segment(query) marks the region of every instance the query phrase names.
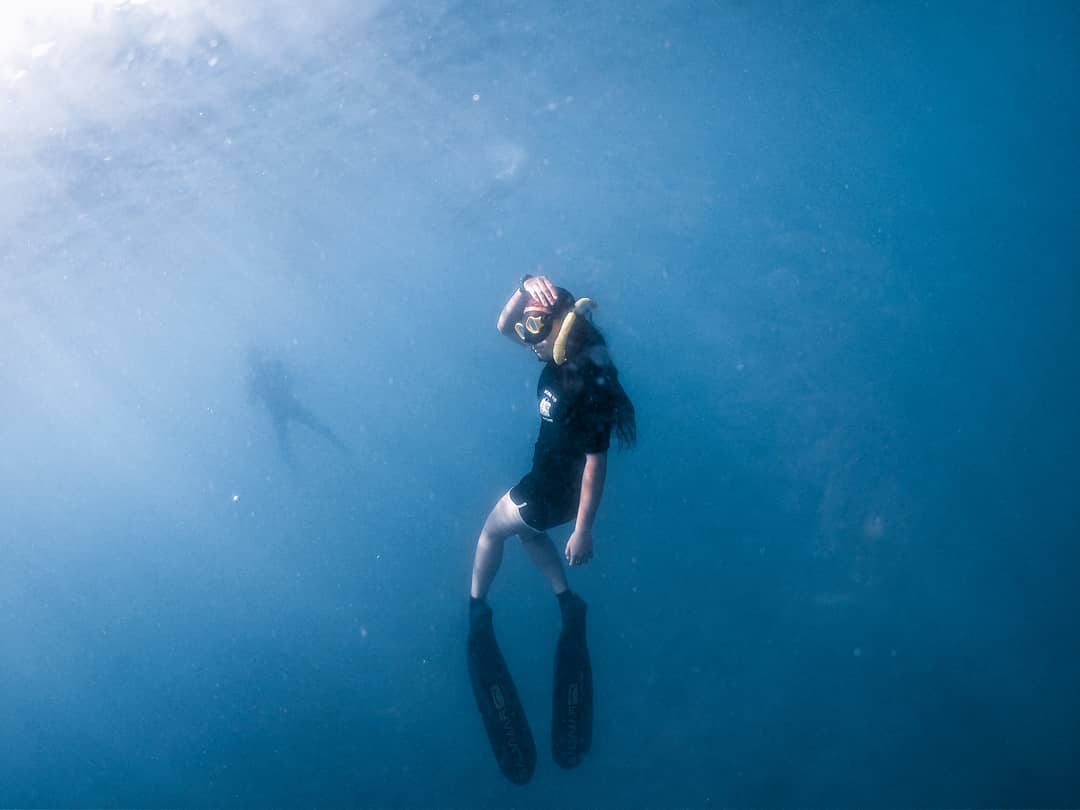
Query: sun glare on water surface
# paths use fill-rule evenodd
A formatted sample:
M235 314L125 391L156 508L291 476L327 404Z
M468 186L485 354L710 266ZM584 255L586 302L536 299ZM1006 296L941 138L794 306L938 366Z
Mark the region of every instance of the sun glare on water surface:
M24 78L35 61L47 56L57 48L75 44L90 31L106 29L110 23L112 15L141 6L151 5L152 0L34 0L4 0L0 5L0 80L6 79L10 83ZM166 1L164 5L176 5L176 0Z

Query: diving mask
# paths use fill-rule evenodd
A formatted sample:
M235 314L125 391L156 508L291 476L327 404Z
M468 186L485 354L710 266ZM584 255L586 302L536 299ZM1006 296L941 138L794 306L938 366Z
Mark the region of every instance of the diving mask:
M536 312L525 315L522 321L515 324L515 332L522 341L528 344L535 344L541 342L550 334L555 317L549 312Z

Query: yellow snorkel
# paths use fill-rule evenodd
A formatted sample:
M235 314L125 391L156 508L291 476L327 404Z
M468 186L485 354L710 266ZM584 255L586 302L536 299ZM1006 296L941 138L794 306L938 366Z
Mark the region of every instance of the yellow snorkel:
M556 365L563 365L566 361L566 351L568 339L579 316L586 317L596 308L596 304L589 298L584 297L577 300L572 308L565 316L553 347L553 359Z

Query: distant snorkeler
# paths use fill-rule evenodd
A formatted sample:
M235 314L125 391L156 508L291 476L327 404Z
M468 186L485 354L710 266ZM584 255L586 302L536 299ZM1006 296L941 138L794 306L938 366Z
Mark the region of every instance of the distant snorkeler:
M580 764L592 743L592 676L585 636L586 602L569 590L560 555L547 531L572 520L576 523L563 552L570 566L586 565L593 557L593 527L604 486L611 432L626 446L633 446L637 435L634 406L621 385L604 339L590 318L594 305L588 298L575 299L567 290L554 286L547 276L524 276L498 318L499 331L521 345L529 347L543 364L537 388L540 428L530 472L500 498L488 516L477 543L472 574L468 658L474 693L500 769L513 783L527 783L535 767L535 746L513 682L494 637L492 611L485 600L500 564L506 539L517 534L533 563L548 580L558 600L562 616L562 630L557 647L552 722L552 754L558 765L569 768Z
M349 454L350 448L334 433L332 429L300 401L293 389L293 379L281 359L259 348L251 348L248 353L247 391L251 402L261 401L270 415L282 460L295 471L295 460L289 433L290 424L295 423L305 426L320 436L342 453Z

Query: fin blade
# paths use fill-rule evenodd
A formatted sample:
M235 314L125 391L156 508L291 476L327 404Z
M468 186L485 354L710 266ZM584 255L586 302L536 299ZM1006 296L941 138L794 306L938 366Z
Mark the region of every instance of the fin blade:
M474 629L470 632L467 651L470 677L475 697L492 749L501 772L513 783L523 785L531 779L536 766L536 748L528 722L514 683L497 643L493 630L489 627L484 629Z

